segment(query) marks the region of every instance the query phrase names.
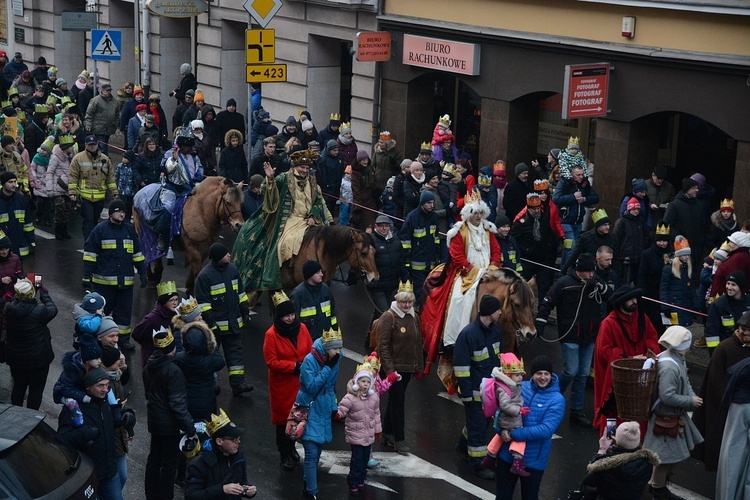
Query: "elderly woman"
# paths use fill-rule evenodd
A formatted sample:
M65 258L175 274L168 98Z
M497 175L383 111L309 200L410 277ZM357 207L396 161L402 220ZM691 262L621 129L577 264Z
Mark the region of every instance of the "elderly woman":
M382 443L394 448L401 454L408 454L410 450L405 441L405 391L413 374L421 374L424 370L424 357L419 318L413 307L415 299L411 282L399 282L399 288L389 309L377 320L376 333L376 350L381 362L381 368L385 376L397 371L402 378L394 383L388 393L388 401L383 420Z
M701 406L704 401L694 393L689 381L686 368L685 355L692 343L692 334L687 328L675 325L668 328L659 340L659 344L667 350L659 354L656 384L658 398L654 406L643 446L658 454L661 464L654 467L649 489L655 500L676 498L666 487L666 481L676 465L688 458L695 445L703 442L703 438L687 413Z
M280 456L281 468L286 471L292 471L296 463L300 462L300 456L296 450L294 441L286 437L285 430L288 414L300 389L300 372L302 363L312 348L312 340L306 325L300 322L293 304L284 292L277 292L273 297L275 310L273 324L266 332L263 347L263 353L268 369L269 393L271 405L271 423L276 427L276 443Z
M523 419L523 426L509 431L505 430L501 432L504 442L497 459L496 494L498 499L512 499L517 482L520 478L522 498L526 500L538 500L541 481L551 452L552 437L560 424L565 412L565 399L560 393L558 377L553 371L553 364L547 356L539 355L533 359L529 367L531 380L522 382L522 393L524 402L529 406L530 411ZM527 477L522 477L510 472L513 460L509 448L511 441L526 441L525 460L526 470L531 474Z

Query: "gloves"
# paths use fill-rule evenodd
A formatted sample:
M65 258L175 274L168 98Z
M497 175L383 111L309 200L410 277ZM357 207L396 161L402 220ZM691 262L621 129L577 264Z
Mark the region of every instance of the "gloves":
M337 411L332 411L331 418L334 421L340 420L342 417L342 415Z
M519 412L521 416L525 416L529 414L530 412L530 408L528 407L521 407Z
M141 273L140 276L141 288L146 288L147 284L147 277L146 273Z
M44 285L41 285L39 289L40 293L40 295L49 295L49 291L48 290Z
M84 276L82 279L82 287L87 291L91 289L91 287L92 281L90 276L88 277Z
M376 441L379 441L381 438L382 434L380 433L376 433L375 436L374 435Z
M537 335L542 335L544 331L546 324L545 322L537 320L535 323L535 327L537 332Z
M329 368L333 368L337 363L340 357L340 353L336 353L334 356L327 360L326 359L326 364Z
M391 372L386 378L387 381L391 384L395 383L397 381L401 380L402 377L396 372Z
M302 363L299 362L295 363L294 374L296 375L300 375L301 368L301 364Z

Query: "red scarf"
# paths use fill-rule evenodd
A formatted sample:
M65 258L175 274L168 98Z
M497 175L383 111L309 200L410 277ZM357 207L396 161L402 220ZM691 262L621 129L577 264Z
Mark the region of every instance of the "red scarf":
M149 105L150 115L151 113L154 117L154 122L158 129L160 126L160 117L158 104L154 104L150 103Z

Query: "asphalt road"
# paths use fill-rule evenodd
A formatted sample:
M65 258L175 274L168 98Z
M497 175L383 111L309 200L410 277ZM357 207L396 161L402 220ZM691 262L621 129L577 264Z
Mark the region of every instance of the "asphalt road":
M464 418L461 404L446 395L435 375L412 382L408 389L406 435L414 454L404 458L378 444L374 446L375 456L382 464L369 472L366 499L461 498L494 498L494 481L483 480L471 474L464 458L454 448ZM270 418L267 375L262 355L263 335L272 322L266 306L268 299L265 295L245 334L244 344L247 375L255 390L244 397L231 397L225 371L219 376L223 390L219 397L219 404L237 424L247 429L241 444L247 459L249 477L258 488L258 499L288 499L301 497L303 471L283 472L280 468ZM41 274L59 310L58 317L50 324L56 355L49 376L42 409L48 412L47 422L55 427L59 408L52 403L52 387L59 374L63 353L71 349L73 327L72 306L84 296L80 281L82 273L82 238L77 220L72 240L59 242L37 233L37 252L24 263L25 271ZM566 419L559 428L553 444L550 462L542 483L541 499L566 498L567 491L577 486L585 471L586 464L597 448L597 433L593 430L571 426ZM337 394L344 395L347 378L353 374L358 357L365 353L363 342L372 308L362 283L350 288L339 281L332 284L339 320L343 330L345 353L337 386ZM127 355L133 375L129 384L132 394L128 403L137 413L139 419L128 460L129 478L125 488L125 499L143 499L143 476L149 445L139 357L136 352ZM318 478L321 498L348 498L345 476L348 471L349 447L345 442L343 424L334 425L334 441L325 447ZM688 460L678 470L674 483L696 493L685 498L713 498L715 475L704 472L700 462ZM563 367L558 345L537 340L522 347L522 356L528 360L541 351L551 356L558 371ZM133 310L133 326L152 308L156 298L155 290L136 288ZM186 271L182 266L182 255L178 254L175 266L166 267L165 278L177 280L178 287L184 286ZM0 400L9 400L11 382L8 367L0 364ZM702 376L702 369L693 369L690 374L696 391ZM587 409L592 407L593 393L587 390ZM232 233L225 232L225 243L231 248ZM183 496L176 487L176 499Z

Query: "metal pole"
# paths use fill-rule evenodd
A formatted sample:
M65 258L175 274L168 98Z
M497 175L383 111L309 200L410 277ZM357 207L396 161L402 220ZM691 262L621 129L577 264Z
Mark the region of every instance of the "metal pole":
M139 20L140 16L139 9L139 1L137 0L134 3L134 54L136 65L136 72L134 82L139 85L142 85L141 74L141 60L139 43L140 39L140 25Z
M248 166L250 165L251 161L253 145L251 141L252 128L253 124L252 96L252 86L249 82L247 85L247 119L248 127L246 137L246 141L248 145L248 159L247 157ZM248 13L248 29L252 29L252 16Z
M94 95L98 95L98 72L97 61L95 58L93 61L94 81L94 86L93 91Z
M381 90L382 62L375 62L374 75L373 98L372 123L372 135L371 139L373 151L379 139L379 135L381 127L380 120ZM376 31L380 31L380 24L378 18L382 12L382 6L383 0L378 0L376 15Z
M150 89L151 83L150 61L151 57L150 42L150 13L144 2L142 10L142 25L143 37L142 50L143 76L143 82L144 94L148 97Z

